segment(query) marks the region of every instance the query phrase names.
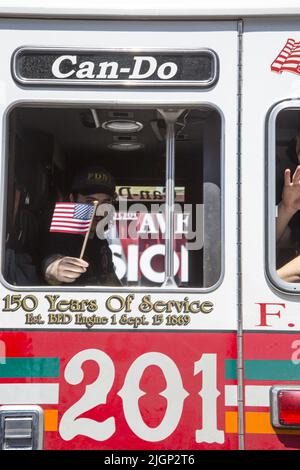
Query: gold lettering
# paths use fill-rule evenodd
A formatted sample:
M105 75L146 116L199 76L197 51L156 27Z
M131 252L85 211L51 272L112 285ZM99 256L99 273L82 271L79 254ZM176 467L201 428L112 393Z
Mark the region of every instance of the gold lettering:
M55 312L56 308L56 303L57 299L61 296L57 295L46 295L45 297L48 301L50 305L48 312Z
M214 306L212 302L210 301L204 301L201 305L201 309L200 307L201 312L207 314L211 312L213 310Z
M151 301L151 296L149 295L147 295L142 298L142 303L140 304L138 308L142 313L146 313L151 311L153 307L153 305Z
M201 310L201 305L200 301L194 301L193 303L192 301L189 307L189 312L192 313L199 313ZM194 306L195 304L195 308Z
M88 302L87 309L90 312L95 312L98 308L97 302L96 300L92 300Z
M153 304L153 311L157 313L161 313L165 311L165 302L162 301L158 301Z
M114 295L115 296L110 296L106 301L106 308L111 312L120 312L125 306L125 300L122 296ZM113 307L112 302L114 300L115 300L120 303L118 307Z

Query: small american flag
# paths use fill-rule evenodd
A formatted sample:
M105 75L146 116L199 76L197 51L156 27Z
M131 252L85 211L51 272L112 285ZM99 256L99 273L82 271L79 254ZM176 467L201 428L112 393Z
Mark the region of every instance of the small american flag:
M90 204L70 203L56 203L52 219L50 228L50 232L58 232L78 234L83 234L87 233L89 228L90 222L93 216L94 206Z
M284 71L294 72L292 73L300 74L300 42L297 42L293 39L289 38L286 43L284 47L271 65L271 70L281 74Z

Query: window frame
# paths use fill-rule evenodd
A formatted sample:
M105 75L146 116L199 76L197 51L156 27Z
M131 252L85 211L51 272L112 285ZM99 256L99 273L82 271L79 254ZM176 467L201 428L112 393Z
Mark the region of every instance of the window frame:
M267 191L265 192L266 196L265 202L266 224L265 238L266 256L265 264L267 277L275 288L281 292L297 295L300 295L300 282L294 283L284 281L277 275L276 268L276 218L277 214L276 199L276 126L277 118L280 112L294 109L300 111L300 99L286 99L275 104L270 110L267 117L266 142L266 155L267 153L265 172L265 179Z
M220 254L220 275L218 281L213 285L209 287L193 287L163 286L122 286L94 286L90 285L84 286L55 286L47 285L29 286L13 285L8 283L4 277L3 272L5 260L6 230L6 212L8 200L7 181L8 181L9 143L9 119L13 110L19 107L38 108L80 108L85 109L107 107L108 103L100 101L95 102L67 101L63 100L59 101L35 101L23 100L15 100L4 111L2 116L3 120L3 141L2 148L1 175L2 199L0 207L1 240L0 261L0 284L10 290L17 292L75 292L89 292L106 293L115 292L120 293L124 292L133 293L157 293L161 292L166 293L209 293L214 291L222 284L225 274L225 117L222 111L215 103L203 101L189 103L167 102L144 102L133 99L129 102L116 103L109 103L109 106L113 109L119 109L123 108L130 109L170 109L174 110L185 109L198 109L202 106L208 107L217 112L220 118L221 129L220 134L220 212L220 243L221 247Z

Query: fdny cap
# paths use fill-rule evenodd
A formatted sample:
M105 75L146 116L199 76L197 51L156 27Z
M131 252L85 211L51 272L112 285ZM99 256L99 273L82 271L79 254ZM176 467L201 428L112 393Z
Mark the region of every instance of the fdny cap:
M76 191L80 193L85 195L97 193L104 193L113 196L115 192L115 181L111 174L107 170L102 167L93 166L80 169L75 175L71 187L72 191Z

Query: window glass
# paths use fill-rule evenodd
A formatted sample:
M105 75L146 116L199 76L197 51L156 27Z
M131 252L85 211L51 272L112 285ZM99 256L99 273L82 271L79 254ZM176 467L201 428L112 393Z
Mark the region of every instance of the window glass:
M276 267L277 275L281 281L294 284L300 282L300 272L298 268L300 243L300 141L300 109L285 109L279 112L276 119L276 169L275 202L276 206L275 217L276 261Z
M5 279L12 285L79 285L160 287L164 285L166 256L165 242L167 237L173 237L174 281L178 287L206 288L216 284L221 274L221 121L219 114L209 107L183 110L174 126L175 171L174 217L174 233L166 233L166 163L169 157L167 123L158 109L113 109L41 108L19 107L12 111L9 118L9 129L7 186L6 245L3 272ZM82 246L90 224L91 228L82 257ZM98 202L93 213L93 201Z

